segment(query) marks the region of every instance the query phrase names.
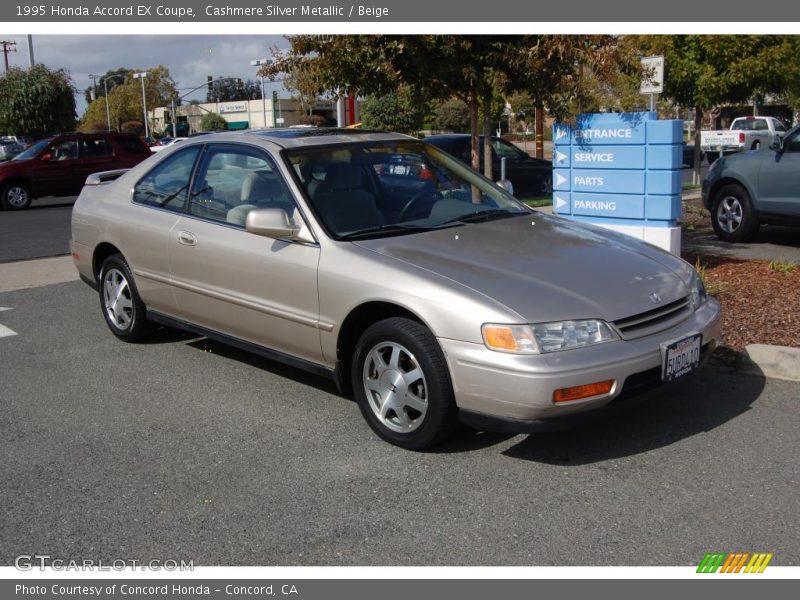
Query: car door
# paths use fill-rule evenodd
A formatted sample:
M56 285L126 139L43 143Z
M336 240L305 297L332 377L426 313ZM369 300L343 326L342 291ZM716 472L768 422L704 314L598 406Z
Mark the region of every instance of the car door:
M76 170L78 161L78 147L75 135L64 138L58 138L38 157L34 172L36 190L37 196L60 196L78 194L84 181Z
M759 212L770 213L778 215L800 216L800 130L797 130L784 140L783 152L772 151L758 155L762 161L758 177L756 207Z
M78 162L76 166L76 170L85 183L86 177L93 173L112 169L114 162L113 150L105 135L80 135L78 138Z
M118 241L135 275L138 290L148 309L171 316L177 316L175 293L170 278L169 254L171 250L170 235L180 216L186 212L188 204L190 181L202 148L201 144L195 144L173 153L159 162L140 179L133 188L131 206L117 217L125 223L126 237Z
M243 144L208 143L192 186L188 214L181 217L170 234L170 255L172 280L181 317L205 328L314 362L322 362L318 324L319 312L317 285L318 245L273 239L248 233L244 227L247 211L259 208L283 208L297 222L303 218L274 160L263 149Z

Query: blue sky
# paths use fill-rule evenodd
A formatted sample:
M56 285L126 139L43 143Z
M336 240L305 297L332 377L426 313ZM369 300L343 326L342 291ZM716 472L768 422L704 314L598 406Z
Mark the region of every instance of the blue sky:
M270 48L274 46L287 47L288 43L283 37L272 35L254 36L247 35L33 35L35 61L51 68L63 68L70 72L74 86L80 91L76 98L78 117L85 111L85 102L82 91L91 84L90 73L99 74L118 67L147 68L161 64L167 67L180 88L189 89L203 83L208 75L237 77L255 79L256 68L249 65L252 59L270 57ZM9 64L17 66L28 67L27 36L5 36L1 39L17 41L16 52L9 53ZM205 88L186 99L205 100ZM267 93L282 84L267 82Z

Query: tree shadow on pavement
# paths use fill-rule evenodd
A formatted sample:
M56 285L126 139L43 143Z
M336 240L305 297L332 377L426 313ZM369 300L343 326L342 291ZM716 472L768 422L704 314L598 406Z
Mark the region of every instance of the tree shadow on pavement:
M597 420L577 428L564 431L533 434L502 453L511 457L550 464L568 466L584 465L639 454L670 445L692 436L712 430L746 412L759 397L765 386L765 378L761 375L756 376L739 374L718 366L711 365L682 381L658 388L633 400L609 406L609 410L597 412Z

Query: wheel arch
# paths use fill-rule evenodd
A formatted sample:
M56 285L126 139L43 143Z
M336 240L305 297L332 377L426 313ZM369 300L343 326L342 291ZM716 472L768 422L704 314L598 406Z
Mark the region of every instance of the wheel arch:
M713 210L714 203L719 192L725 185L737 185L745 189L750 197L750 199L754 201L755 196L750 186L745 182L743 178L738 178L730 175L726 175L715 181L709 191L709 210Z
M373 300L362 303L351 310L343 321L337 337L336 352L336 380L342 392L350 393L350 379L349 375L352 357L356 343L366 329L375 323L393 317L404 317L417 322L430 329L428 323L414 312L401 305L388 301Z
M103 262L110 256L114 254L118 254L122 255L121 251L111 243L103 242L98 244L94 250L92 260L92 272L96 281L98 280Z

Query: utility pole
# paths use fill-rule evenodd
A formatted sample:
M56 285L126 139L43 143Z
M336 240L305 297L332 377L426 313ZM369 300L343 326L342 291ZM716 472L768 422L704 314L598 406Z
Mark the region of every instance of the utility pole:
M0 42L3 47L4 58L5 62L5 72L7 73L9 70L9 63L8 56L9 52L16 52L16 48L13 47L17 45L15 41L10 41L4 40Z
M29 67L33 67L35 63L34 58L33 44L32 35L28 33L27 38L28 45L29 63Z

